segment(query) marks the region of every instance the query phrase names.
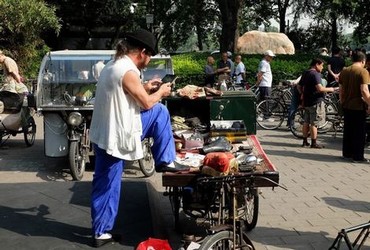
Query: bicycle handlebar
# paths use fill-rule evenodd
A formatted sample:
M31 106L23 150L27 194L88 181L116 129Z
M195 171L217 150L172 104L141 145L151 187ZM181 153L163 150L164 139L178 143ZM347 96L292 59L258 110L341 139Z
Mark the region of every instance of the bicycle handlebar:
M288 189L269 178L264 176L250 175L229 175L225 176L213 176L201 177L197 179L197 182L200 183L209 183L213 182L218 183L229 183L233 182L237 180L246 180L253 181L253 179L262 179L268 181L277 186L282 188L287 191ZM252 184L249 185L252 186Z

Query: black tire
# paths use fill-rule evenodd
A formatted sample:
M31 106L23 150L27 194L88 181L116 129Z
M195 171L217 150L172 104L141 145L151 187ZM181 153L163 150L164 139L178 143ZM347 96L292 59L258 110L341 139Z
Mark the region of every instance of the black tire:
M0 146L2 146L3 142L3 136L5 136L5 135L1 130L0 132Z
M73 141L70 143L69 154L69 161L71 173L73 180L78 181L80 181L83 177L85 171L86 163L79 141Z
M36 125L35 121L33 117L29 117L27 120L27 124L22 128L24 135L24 139L27 146L29 147L33 145L35 141L36 129Z
M290 129L293 135L298 138L301 139L303 138L303 131L304 117L305 109L301 107L300 107L292 113L291 118L290 116L291 124Z
M273 130L279 128L283 122L285 117L286 111L284 107L281 103L274 99L267 99L262 101L258 104L256 108L257 118L257 122L259 126L267 130Z
M203 241L201 245L198 250L222 249L236 249L249 250L253 250L255 249L252 243L244 233L243 235L243 239L241 243L238 243L238 245L245 245L245 247L239 248L235 248L233 245L233 232L231 231L221 231L212 235L208 235Z
M245 211L240 211L240 209L237 210L240 212L244 212L245 215L243 217L244 224L246 231L250 231L256 227L258 219L259 203L259 197L258 190L254 188L255 189L250 189L245 193L244 197L245 201L245 206L241 209Z
M143 140L142 144L144 156L142 159L138 160L139 166L143 174L147 177L149 177L153 175L155 171L155 165L151 149L152 144L152 140L151 138L147 138Z

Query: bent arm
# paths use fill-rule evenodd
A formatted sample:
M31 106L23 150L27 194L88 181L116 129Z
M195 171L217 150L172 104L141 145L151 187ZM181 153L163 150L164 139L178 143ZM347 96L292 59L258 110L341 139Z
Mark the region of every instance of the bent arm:
M14 72L10 72L10 73L16 81L17 83L21 83L22 82L21 79L20 75Z
M361 93L363 100L368 104L366 105L370 106L370 98L369 85L367 84L361 84L360 87Z
M326 87L322 86L322 84L320 83L318 84L316 84L316 89L317 91L322 93L333 92L337 89L333 87Z
M156 92L149 94L141 82L141 80L137 74L133 71L129 71L123 76L122 80L122 84L123 90L133 97L140 107L147 110L153 107L156 103L160 101L162 97L169 96L171 91L171 83L162 84Z
M255 84L259 84L261 82L263 74L265 73L261 71L260 70L257 74L257 83Z

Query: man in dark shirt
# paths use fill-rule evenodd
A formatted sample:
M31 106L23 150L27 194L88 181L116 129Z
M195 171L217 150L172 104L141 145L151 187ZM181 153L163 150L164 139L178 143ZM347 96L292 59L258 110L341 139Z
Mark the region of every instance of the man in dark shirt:
M232 66L230 61L228 57L228 53L226 52L222 52L221 56L221 60L217 63L217 71L216 69L218 76L218 81L220 82L223 80L229 80Z
M322 148L322 146L317 143L317 128L319 124L325 122L325 113L324 94L327 92L334 92L336 89L332 87L324 87L321 83L321 72L324 66L323 60L317 58L313 59L308 70L303 73L300 84L303 89L303 104L305 108L304 122L303 131L303 142L302 146L311 146L311 148ZM311 144L309 144L307 140L309 130L311 137Z
M215 81L215 76L216 72L213 66L215 61L213 57L212 56L208 56L207 59L207 64L204 69L205 75L205 86L209 87L213 87L214 84L216 80Z
M343 58L340 53L341 49L337 47L332 50L332 56L328 61L328 83L331 83L335 81L337 82L339 79L339 75L345 65L345 62Z

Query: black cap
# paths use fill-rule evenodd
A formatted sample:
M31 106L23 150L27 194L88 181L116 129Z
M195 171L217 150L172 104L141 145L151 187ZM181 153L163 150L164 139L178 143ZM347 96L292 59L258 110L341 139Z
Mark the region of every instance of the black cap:
M124 36L128 42L132 43L135 45L144 46L142 47L146 49L152 53L152 55L156 55L157 53L156 44L157 46L157 41L154 35L150 32L144 29L139 29L131 33L126 33Z

